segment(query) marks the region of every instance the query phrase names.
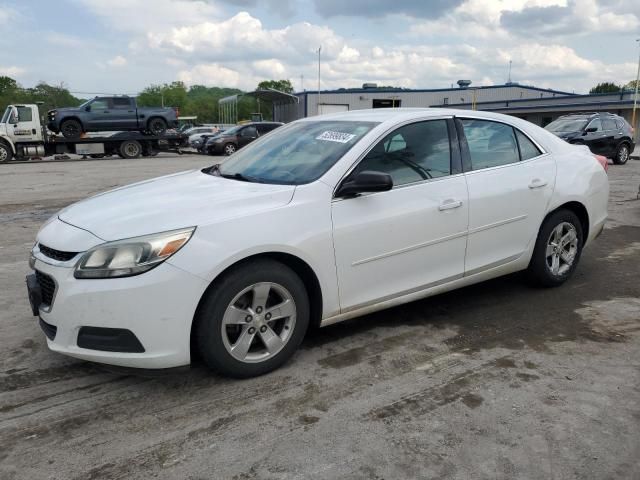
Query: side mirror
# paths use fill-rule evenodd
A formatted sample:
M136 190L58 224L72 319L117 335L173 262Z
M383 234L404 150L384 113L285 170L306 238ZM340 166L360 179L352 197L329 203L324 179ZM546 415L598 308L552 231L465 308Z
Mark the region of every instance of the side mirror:
M85 107L85 111L90 112L91 110L91 106L89 105Z
M589 133L596 132L598 130L597 127L589 127L585 129L585 133Z
M338 189L336 193L336 197L348 197L357 195L361 193L387 191L393 189L393 180L389 174L377 171L362 171L352 178L345 181Z
M11 113L8 124L9 123L12 124L18 124L19 120L19 116L17 108L13 107Z

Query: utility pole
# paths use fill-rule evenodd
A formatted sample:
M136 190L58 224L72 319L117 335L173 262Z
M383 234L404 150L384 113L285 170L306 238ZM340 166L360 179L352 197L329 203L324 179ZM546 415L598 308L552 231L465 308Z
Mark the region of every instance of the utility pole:
M317 109L318 110L317 114L320 115L320 95L321 67L321 46L319 46L318 53L318 78Z
M640 48L639 49L638 67L637 71L635 87L634 96L634 100L632 116L632 125L636 139L639 137L637 133L638 129L636 125L636 112L637 106L638 88L638 84L640 80ZM640 39L636 39L636 41L640 47Z

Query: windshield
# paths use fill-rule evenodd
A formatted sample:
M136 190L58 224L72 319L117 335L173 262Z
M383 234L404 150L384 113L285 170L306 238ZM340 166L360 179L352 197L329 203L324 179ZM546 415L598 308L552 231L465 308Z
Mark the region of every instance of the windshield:
M552 132L577 132L582 130L586 125L589 119L585 117L574 117L572 118L561 118L554 121L547 125L545 129Z
M221 134L226 136L229 135L234 135L238 133L238 131L245 125L240 125L242 126L236 126L224 131L220 132Z
M219 172L222 176L264 183L288 184L297 185L312 182L324 174L367 133L378 123L372 122L340 121L328 121L304 121L276 129L235 154L220 166Z

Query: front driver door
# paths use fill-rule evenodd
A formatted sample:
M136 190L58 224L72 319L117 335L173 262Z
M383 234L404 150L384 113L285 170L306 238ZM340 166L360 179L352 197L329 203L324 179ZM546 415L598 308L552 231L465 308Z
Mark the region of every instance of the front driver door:
M464 175L459 173L459 156L456 139L452 151L449 133L454 125L448 118L409 123L390 133L373 147L343 182L359 171L372 170L390 173L395 186L390 191L366 194L352 198L335 198L332 203L333 235L342 313L370 304L419 291L463 276L468 216L467 187Z
M89 130L96 131L103 129L110 129L112 126L112 121L109 100L108 98L96 98L89 104L90 110L86 116L87 120L86 124L89 128Z

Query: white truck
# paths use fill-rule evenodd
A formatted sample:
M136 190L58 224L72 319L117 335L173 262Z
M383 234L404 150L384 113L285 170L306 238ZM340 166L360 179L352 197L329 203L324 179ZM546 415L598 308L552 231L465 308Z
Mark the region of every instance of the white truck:
M180 134L165 133L161 135L146 134L138 132L120 132L113 134L109 133L102 136L88 136L77 139L68 139L49 132L43 123L38 105L34 104L17 104L7 106L0 120L0 163L9 161L13 159L24 160L58 154L74 153L99 158L112 155L117 155L123 158L135 158L141 156L152 156L161 151L175 151L180 153L180 148L186 146L187 136Z

